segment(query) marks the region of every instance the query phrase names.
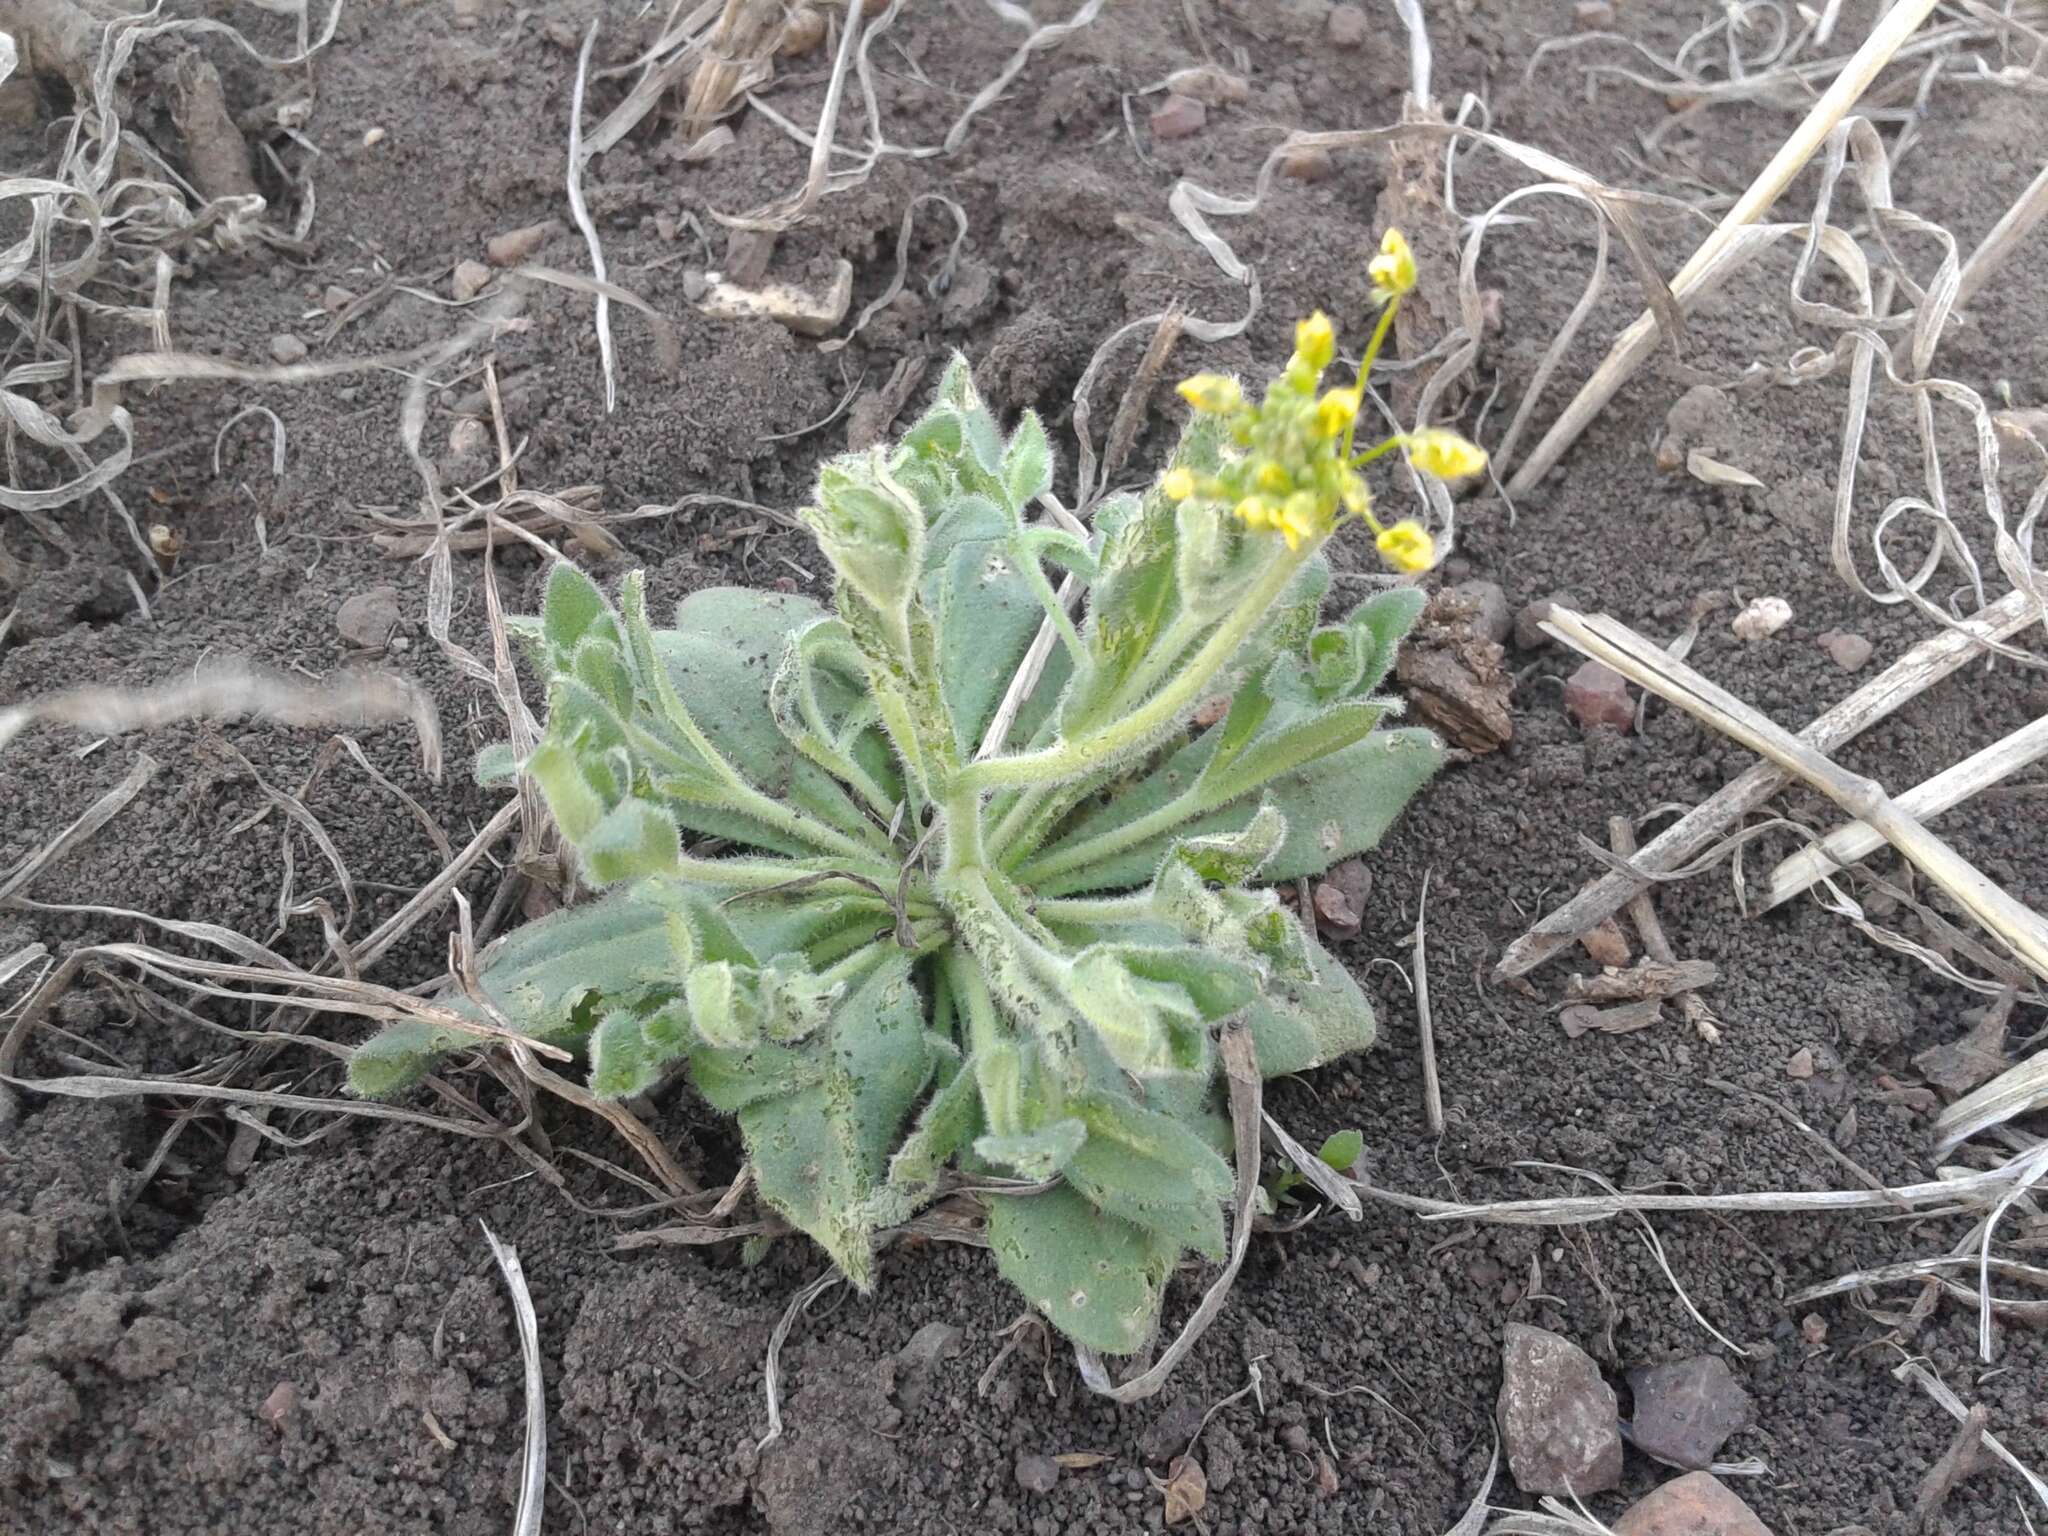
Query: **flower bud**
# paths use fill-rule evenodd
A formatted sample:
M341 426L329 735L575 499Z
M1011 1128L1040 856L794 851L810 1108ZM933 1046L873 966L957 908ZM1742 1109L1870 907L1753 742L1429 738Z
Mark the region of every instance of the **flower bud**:
M1477 473L1485 467L1488 459L1485 451L1455 432L1440 428L1426 428L1403 438L1403 447L1411 464L1442 479L1451 480Z
M1178 392L1195 410L1213 414L1225 414L1235 411L1242 403L1242 392L1235 378L1215 374L1199 374L1182 381L1178 386Z
M1430 569L1435 559L1434 540L1428 531L1412 520L1403 520L1381 531L1376 538L1376 547L1385 563L1396 570L1408 573L1418 573Z
M1411 249L1399 229L1389 228L1383 236L1380 254L1369 263L1368 274L1374 286L1376 301L1382 304L1406 294L1416 286L1417 272Z
M1335 329L1326 314L1319 310L1297 323L1295 334L1295 356L1318 373L1327 367L1334 357Z

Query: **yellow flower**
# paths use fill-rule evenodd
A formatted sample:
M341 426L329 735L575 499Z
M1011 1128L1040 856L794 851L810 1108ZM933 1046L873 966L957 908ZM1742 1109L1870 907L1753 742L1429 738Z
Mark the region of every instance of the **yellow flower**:
M1416 467L1445 480L1457 479L1479 472L1488 462L1485 451L1456 433L1443 428L1426 428L1403 438L1403 445L1410 463Z
M1316 405L1315 428L1319 436L1329 438L1338 437L1355 419L1362 403L1359 392L1349 387L1329 390Z
M1178 393L1197 411L1219 414L1235 411L1242 402L1241 390L1235 379L1218 374L1199 374L1182 381L1178 386Z
M1370 262L1368 272L1376 291L1376 302L1383 304L1412 290L1417 280L1416 268L1411 249L1399 229L1389 228L1384 234L1381 244L1381 254Z
M1239 501L1234 509L1235 514L1251 529L1264 529L1275 525L1277 521L1277 510L1269 499L1259 496L1248 496Z
M1293 489L1293 479L1282 465L1271 459L1260 463L1254 473L1254 482L1260 491L1278 495L1285 495Z
M1279 512L1279 527L1287 537L1290 549L1298 548L1301 540L1321 533L1323 520L1317 498L1312 493L1304 491L1289 496Z
M1318 310L1297 323L1295 335L1295 355L1319 374L1334 358L1334 327L1328 317Z
M1358 515L1366 514L1372 504L1369 489L1363 477L1348 468L1343 473L1340 495L1340 499L1346 511Z
M1162 478L1160 486L1162 492L1170 501L1179 502L1187 499L1195 493L1195 481L1191 472L1184 467L1175 467L1167 472Z
M1426 571L1433 565L1435 554L1433 537L1421 525L1411 520L1403 520L1380 531L1376 538L1376 546L1383 560L1394 569L1410 573Z

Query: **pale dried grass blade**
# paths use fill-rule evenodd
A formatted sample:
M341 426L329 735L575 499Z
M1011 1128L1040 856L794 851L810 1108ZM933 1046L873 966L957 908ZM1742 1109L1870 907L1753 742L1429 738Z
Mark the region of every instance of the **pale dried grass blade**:
M1832 751L2004 639L2042 618L2042 603L2028 592L2014 591L1951 630L1932 636L1861 688L1811 722L1801 736L1819 752ZM1791 782L1793 776L1773 762L1755 764L1653 839L1633 861L1634 867L1653 877L1680 868L1749 812L1765 804ZM1599 878L1508 946L1495 971L1501 977L1521 976L1546 961L1623 906L1648 880L1611 872Z
M829 1267L796 1293L771 1334L764 1362L764 1389L769 1427L755 1448L757 1453L781 1438L784 1428L780 1404L781 1349L796 1321L823 1292L836 1284L844 1283L844 1278L836 1268Z
M440 725L431 696L410 680L393 674L346 674L323 684L307 685L236 663L218 663L188 679L135 689L87 687L50 695L0 711L0 749L34 721L55 722L105 736L191 718L259 718L286 725L360 727L403 720L411 723L419 740L424 768L438 782L442 769Z
M955 151L964 140L975 117L995 103L1026 66L1033 54L1053 46L1092 22L1100 12L1106 0L1088 0L1065 21L1041 25L1021 6L1010 0L987 0L991 8L1008 20L1034 28L1031 34L1016 50L995 78L981 88L962 111L946 134L942 147L947 154Z
M2048 978L2048 922L1994 883L1952 847L1902 811L1875 782L1847 772L1807 742L1795 736L1630 629L1605 615L1584 616L1555 607L1545 629L1592 659L1600 661L1803 780L1870 825L2037 974Z
M1952 1103L1935 1119L1936 1153L1945 1153L1974 1136L2048 1104L2048 1050L2042 1050Z
M1670 283L1671 292L1681 305L1687 301L1719 251L1728 246L1739 229L1761 218L1893 56L1932 11L1937 0L1900 0L1873 28L1869 36L1803 120ZM1538 483L1654 350L1660 330L1655 316L1646 311L1616 341L1605 359L1509 481L1510 494L1524 495Z
M1960 1423L1967 1419L1969 1411L1951 1389L1917 1360L1907 1359L1893 1369L1894 1379L1919 1385L1935 1402ZM1982 1437L1982 1445L2023 1479L2044 1510L2048 1510L2048 1483L2021 1462L2001 1440L1987 1430Z
M777 204L768 204L744 214L730 215L713 212L714 219L731 228L775 233L794 226L825 193L848 69L863 31L864 6L857 4L849 6L811 150L805 182L795 195Z
M582 113L590 56L599 29L600 19L594 16L587 29L578 56L572 92L566 179L566 193L572 218L588 247L594 280L601 284L607 283L607 270L599 236L592 221L582 191L582 176L586 157L582 145ZM616 408L616 374L609 318L609 296L600 289L595 302L595 323L605 395L605 411L610 415Z
M45 869L94 835L131 802L161 767L148 753L141 753L126 777L41 848L28 855L0 881L0 908L5 906L25 890Z
M1895 803L1903 813L1923 822L1941 814L2048 755L2048 716L2044 716L1897 797ZM1862 822L1854 822L1830 832L1825 838L1783 861L1770 875L1759 911L1767 911L1802 892L1819 879L1835 874L1885 845L1882 835Z
M1222 1309L1249 1246L1258 1189L1263 1082L1249 1029L1239 1022L1226 1028L1218 1042L1227 1080L1235 1147L1237 1186L1233 1205L1231 1243L1226 1263L1176 1337L1147 1371L1121 1384L1113 1384L1099 1356L1085 1346L1075 1345L1077 1365L1082 1379L1093 1393L1119 1403L1139 1402L1156 1394Z
M512 1303L522 1360L525 1407L525 1429L513 1536L540 1536L545 1498L547 1433L546 1397L536 1315L518 1254L510 1245L501 1242L486 1223L478 1222L502 1275Z
M1270 1112L1262 1109L1262 1119L1267 1132L1272 1135L1287 1159L1322 1197L1354 1222L1363 1220L1363 1207L1356 1192L1341 1174L1294 1138Z

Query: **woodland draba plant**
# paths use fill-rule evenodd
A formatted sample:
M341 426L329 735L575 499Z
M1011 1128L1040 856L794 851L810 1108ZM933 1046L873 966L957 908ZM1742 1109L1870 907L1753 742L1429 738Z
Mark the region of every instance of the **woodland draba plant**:
M667 629L650 623L639 573L625 578L615 608L566 561L552 570L541 617L519 629L549 684L546 732L524 763L498 748L478 765L489 781L530 774L598 897L514 932L487 959L479 984L500 1019L533 1038L586 1051L595 1093L631 1096L685 1065L703 1098L738 1120L760 1195L866 1288L876 1234L910 1218L957 1168L983 1185L988 1240L1003 1273L1066 1334L1099 1352L1129 1354L1152 1338L1167 1277L1186 1250L1220 1259L1234 1173L1215 1069L1219 1028L1241 1020L1265 1075L1299 1072L1370 1044L1375 1020L1362 991L1270 889L1372 846L1442 757L1428 731L1380 728L1396 706L1375 695L1423 601L1409 586L1375 594L1333 623L1318 623L1331 580L1322 547L1346 522L1363 522L1396 569L1426 569L1433 546L1419 525L1376 521L1360 466L1397 447L1433 473L1470 473L1484 458L1450 433L1395 438L1355 455L1351 440L1367 370L1414 268L1396 234L1373 269L1386 308L1352 385L1319 392L1335 338L1321 314L1301 322L1292 359L1256 405L1216 375L1182 384L1195 413L1157 487L1099 505L1089 538L1030 521L1054 468L1042 424L1029 413L1006 441L956 359L930 408L896 445L827 464L804 520L836 575L834 612L800 596L715 588L685 598ZM352 1086L369 1095L394 1094L474 1036L412 1023L391 1028L354 1054ZM1058 642L1000 742L981 750L1013 676L1046 621ZM1078 620L1056 594L1048 564L1076 577L1087 598Z

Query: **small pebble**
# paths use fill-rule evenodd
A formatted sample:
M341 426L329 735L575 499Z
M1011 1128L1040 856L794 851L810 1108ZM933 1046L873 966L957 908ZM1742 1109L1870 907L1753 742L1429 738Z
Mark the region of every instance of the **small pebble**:
M1626 967L1631 958L1630 947L1619 926L1610 916L1580 938L1581 945L1591 960L1603 967Z
M1350 49L1362 47L1368 38L1370 27L1366 12L1359 6L1352 4L1333 5L1328 18L1328 39L1334 47Z
M1505 1328L1502 1383L1496 1414L1511 1475L1523 1492L1584 1495L1605 1491L1619 1485L1624 1466L1615 1395L1590 1357L1569 1340L1548 1331L1512 1322Z
M517 265L535 254L559 226L559 221L551 219L531 225L503 232L486 241L486 255L493 266L504 267Z
M816 8L803 6L792 12L784 25L776 45L776 52L783 57L798 57L810 53L824 41L827 30L825 18Z
M272 1428L281 1432L298 1405L299 1395L296 1387L291 1381L280 1381L259 1407L258 1413Z
M1754 643L1769 637L1785 627L1794 615L1788 602L1778 597L1761 597L1751 601L1731 622L1731 631L1744 642Z
M1817 1313L1808 1313L1801 1319L1800 1328L1802 1338L1809 1346L1817 1348L1825 1344L1828 1334L1828 1326L1826 1320Z
M459 302L465 302L475 297L493 278L489 267L473 258L468 258L457 263L452 272L450 282L452 296Z
M381 650L400 622L399 594L393 586L377 586L351 596L342 603L336 614L337 629L346 642L365 649Z
M1615 1536L1771 1536L1771 1532L1738 1497L1710 1473L1699 1471L1684 1475L1652 1491L1623 1514L1612 1527Z
M271 356L280 365L293 365L304 361L309 353L306 343L295 335L285 333L271 337L268 348Z
M1194 98L1208 107L1244 104L1250 97L1249 87L1245 79L1210 63L1178 70L1167 77L1165 83L1170 93Z
M375 147L386 139L387 133L382 126L370 128L364 132L361 139L362 147L367 149Z
M1583 604L1570 592L1556 592L1545 598L1526 604L1515 617L1513 629L1515 644L1523 650L1539 649L1554 643L1550 636L1542 630L1541 625L1548 620L1552 607L1562 607L1576 612L1583 611Z
M1818 644L1843 671L1852 673L1861 669L1869 661L1873 651L1872 643L1862 635L1831 630L1818 637Z
M1752 1398L1725 1361L1718 1356L1704 1355L1630 1371L1628 1376L1633 1402L1633 1438L1638 1449L1666 1464L1690 1471L1709 1468L1727 1439L1755 1422Z
M1187 138L1201 131L1206 122L1207 110L1202 102L1192 97L1169 94L1162 104L1150 114L1150 127L1155 138L1168 141Z
M1279 167L1281 174L1292 179L1312 183L1324 181L1334 174L1335 164L1329 152L1319 147L1299 146L1283 152Z
M1810 1080L1815 1074L1815 1054L1811 1047L1802 1047L1788 1059L1785 1070L1788 1076L1796 1080Z
M329 285L324 290L321 301L322 308L330 312L337 312L345 308L354 301L356 295L344 287L337 285Z
M1624 677L1598 661L1587 661L1565 683L1564 698L1567 709L1583 729L1604 725L1626 731L1634 722L1635 702Z
M1049 1494L1058 1482L1059 1468L1052 1458L1042 1454L1023 1452L1018 1455L1015 1465L1015 1476L1019 1487L1029 1494Z
M1609 0L1579 0L1574 9L1574 25L1580 31L1596 31L1612 29L1615 22L1615 10Z

